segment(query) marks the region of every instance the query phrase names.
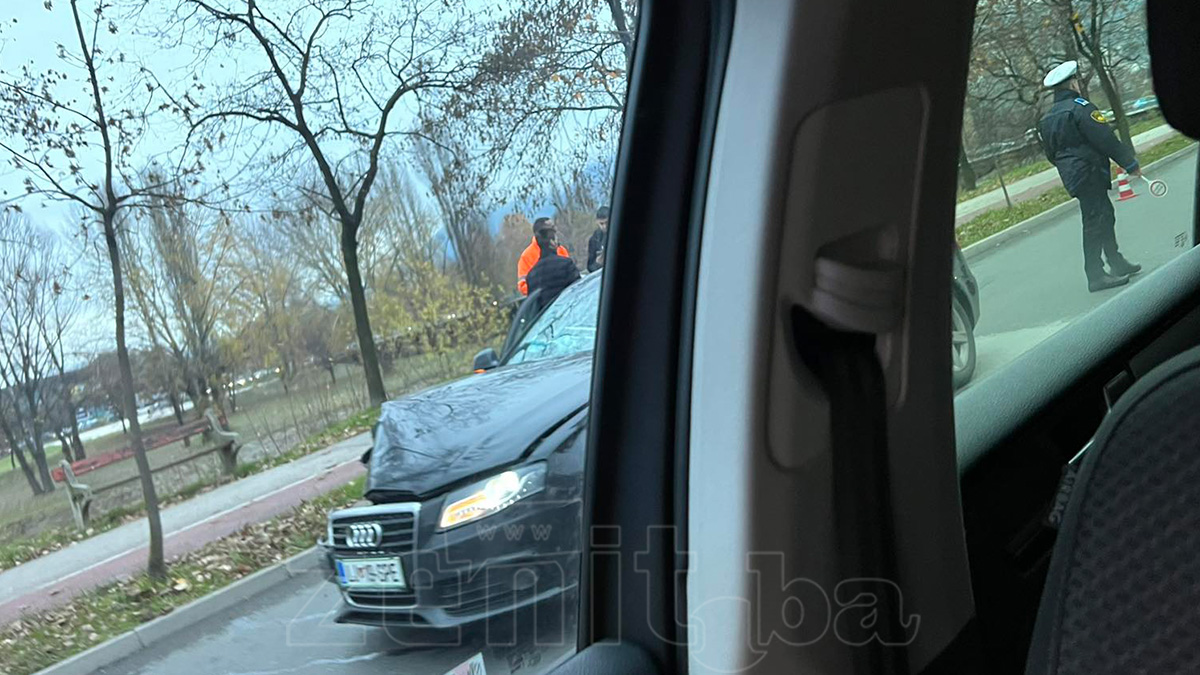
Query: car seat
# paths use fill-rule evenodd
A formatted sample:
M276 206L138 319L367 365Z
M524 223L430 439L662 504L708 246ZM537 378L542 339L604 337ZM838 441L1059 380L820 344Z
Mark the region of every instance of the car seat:
M1032 675L1088 675L1144 673L1200 673L1200 372L1200 348L1192 349L1158 366L1131 387L1103 420L1091 447L1083 457L1055 545L1035 625L1025 673Z

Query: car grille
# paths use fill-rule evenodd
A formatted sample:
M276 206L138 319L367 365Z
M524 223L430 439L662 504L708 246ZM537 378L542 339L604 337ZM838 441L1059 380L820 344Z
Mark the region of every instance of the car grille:
M532 598L539 592L540 580L535 578L531 584L529 577L520 577L520 583L515 583L514 577L506 575L498 579L496 574L489 575L483 570L471 576L440 583L437 588L437 598L439 606L450 616L465 616L502 610Z
M383 609L394 608L405 608L412 607L416 602L415 594L410 590L373 590L362 589L346 591L346 596L353 605L365 608Z
M331 533L332 539L331 543L333 550L341 556L364 555L381 552L386 552L399 554L410 553L414 550L416 517L414 512L392 512L388 513L348 516L339 518L332 522ZM379 523L383 532L381 543L377 546L366 549L350 547L346 542L350 525L356 523Z

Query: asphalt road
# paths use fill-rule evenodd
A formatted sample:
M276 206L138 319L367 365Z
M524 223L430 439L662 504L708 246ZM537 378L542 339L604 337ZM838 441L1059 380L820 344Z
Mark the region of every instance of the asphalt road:
M1166 181L1170 191L1162 198L1151 197L1144 182L1134 178L1135 199L1115 203L1117 237L1123 254L1131 261L1142 264L1144 269L1127 287L1089 294L1083 272L1080 217L1077 204L1046 225L1003 244L969 264L980 285L980 320L976 328L977 367L974 384L1093 308L1129 288L1184 251L1190 245L1196 153L1194 146L1186 156L1152 172L1151 177Z
M260 594L245 605L225 611L128 658L95 672L104 675L176 675L180 674L279 675L353 674L358 675L441 675L478 654L482 654L488 675L540 673L573 653L576 625L570 613L576 606L574 596L564 605L569 611L557 618L548 611L538 616L537 631L526 630L535 620L529 613L521 613L515 621L495 622L490 635L481 630L460 639L446 638L394 636L382 629L337 624L333 622L340 599L336 588L325 579L325 573L315 570Z

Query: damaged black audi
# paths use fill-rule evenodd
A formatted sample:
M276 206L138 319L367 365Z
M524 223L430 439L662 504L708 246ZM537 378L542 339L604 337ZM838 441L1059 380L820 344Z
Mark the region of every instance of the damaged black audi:
M392 628L447 629L462 627L529 607L563 603L578 583L583 479L588 401L601 278L594 273L565 290L540 313L534 297L522 304L500 353L488 348L475 357L475 374L383 405L372 448L362 457L368 468L364 497L371 504L330 512L324 546L333 581L339 586L344 602L337 621Z

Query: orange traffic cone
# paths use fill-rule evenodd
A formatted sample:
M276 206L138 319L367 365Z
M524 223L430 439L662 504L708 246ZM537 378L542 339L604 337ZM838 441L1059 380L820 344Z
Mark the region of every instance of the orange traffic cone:
M1128 176L1124 170L1120 170L1118 174L1118 187L1119 195L1117 201L1125 201L1133 198L1137 196L1134 192L1128 178Z

